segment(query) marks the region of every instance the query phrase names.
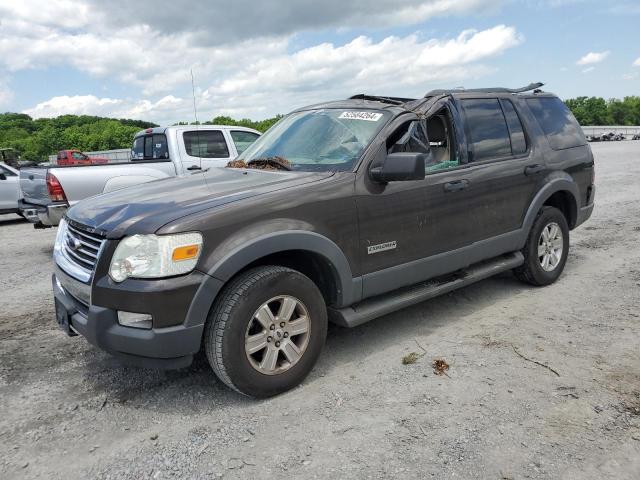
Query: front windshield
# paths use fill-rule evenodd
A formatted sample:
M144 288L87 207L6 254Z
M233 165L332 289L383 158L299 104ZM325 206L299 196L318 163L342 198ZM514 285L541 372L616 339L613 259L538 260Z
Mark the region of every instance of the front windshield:
M247 163L252 160L279 157L287 160L294 171L339 171L351 170L354 164L367 146L390 117L390 113L379 110L324 109L293 113L283 118L239 156L237 160L242 160Z

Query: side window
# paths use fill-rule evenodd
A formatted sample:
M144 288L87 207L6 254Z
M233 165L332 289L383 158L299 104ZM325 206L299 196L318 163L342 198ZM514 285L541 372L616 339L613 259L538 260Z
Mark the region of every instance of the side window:
M72 154L72 158L76 160L86 160L88 157L85 155L81 153L77 152L73 152Z
M185 148L189 156L205 158L225 158L229 157L229 151L223 133L217 130L202 130L200 131L189 131L183 133L183 139L185 144Z
M448 109L445 107L427 119L426 126L430 145L431 159L426 166L427 173L443 170L459 166L459 162L457 154L456 143L452 121Z
M402 125L392 134L387 138L387 147L388 153L404 152L423 153L429 153L429 143L423 122L413 120Z
M467 126L469 131L471 151L470 161L478 162L483 160L507 156L511 156L511 145L509 133L503 112L497 99L468 99L461 102L466 114Z
M527 98L527 103L547 138L552 149L559 150L585 145L587 143L583 133L578 123L573 115L566 105L558 97L540 97L538 98Z
M250 132L244 131L231 131L230 133L237 150L238 155L244 152L260 135Z
M525 153L527 150L527 143L522 124L513 104L510 100L503 100L501 102L510 134L512 151L513 155L517 155Z

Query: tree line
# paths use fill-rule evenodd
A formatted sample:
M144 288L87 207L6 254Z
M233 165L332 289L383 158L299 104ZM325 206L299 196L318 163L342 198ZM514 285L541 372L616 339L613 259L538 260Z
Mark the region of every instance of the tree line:
M611 125L621 125L636 126L640 125L640 96L629 96L622 99L612 99L606 100L600 97L579 97L567 100L565 102L581 125L588 126Z
M127 119L116 119L83 115L65 115L54 118L32 119L29 115L20 113L0 113L0 148L11 148L16 150L23 160L46 161L49 155L63 149L77 149L83 151L93 151L129 148L134 134L143 129L159 126L151 122ZM640 125L640 96L630 96L621 100L615 99L606 100L599 97L579 97L565 101L581 125ZM247 119L235 119L229 116L218 116L201 124L234 125L248 127L264 132L280 119L282 114L274 117L258 121ZM187 125L189 122L181 122L177 125Z

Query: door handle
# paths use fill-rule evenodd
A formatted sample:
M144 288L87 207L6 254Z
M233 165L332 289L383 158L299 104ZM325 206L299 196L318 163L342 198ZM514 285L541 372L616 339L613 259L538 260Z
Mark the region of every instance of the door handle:
M460 191L466 189L469 185L469 181L465 179L463 180L458 180L450 182L448 182L444 184L444 188L445 192L451 192Z
M524 174L528 176L537 174L543 171L546 168L542 165L538 164L534 164L534 165L527 166L524 170Z
M203 169L201 167L196 165L193 165L187 168L187 170L191 171L195 170L199 170Z

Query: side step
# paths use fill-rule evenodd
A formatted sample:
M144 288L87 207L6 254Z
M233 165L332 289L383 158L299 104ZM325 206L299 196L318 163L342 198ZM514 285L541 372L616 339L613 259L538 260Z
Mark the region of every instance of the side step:
M353 306L337 310L330 308L330 318L332 322L345 327L354 327L376 318L468 285L487 278L504 271L510 270L519 266L525 261L521 252L514 252L472 265L466 269L449 275L396 290L392 292L367 299Z

